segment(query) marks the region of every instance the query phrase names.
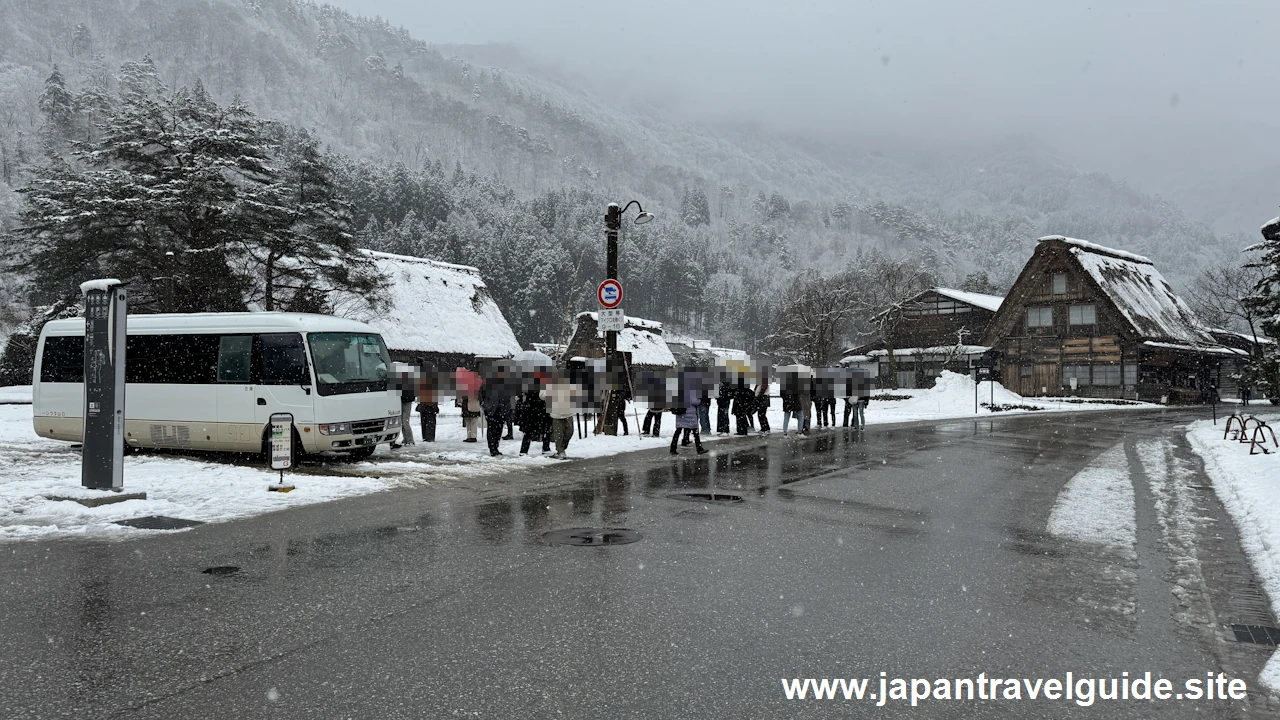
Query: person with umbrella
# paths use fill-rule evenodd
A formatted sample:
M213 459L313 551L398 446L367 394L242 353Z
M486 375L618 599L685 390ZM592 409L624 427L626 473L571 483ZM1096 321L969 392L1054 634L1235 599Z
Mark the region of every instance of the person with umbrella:
M519 402L516 420L520 427L523 435L520 454L527 454L532 441L540 439L543 444L542 449L543 453L550 452L551 438L551 418L548 414L546 404L540 392L549 370L554 368L554 363L549 356L537 351L524 351L515 355L512 360L516 370L520 375L523 392Z

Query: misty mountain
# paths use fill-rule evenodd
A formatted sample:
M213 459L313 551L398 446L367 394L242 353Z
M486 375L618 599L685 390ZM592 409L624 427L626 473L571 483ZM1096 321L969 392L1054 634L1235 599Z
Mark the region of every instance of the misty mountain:
M606 201L640 199L660 220L635 232L638 240L698 246L693 252L671 250L669 264L653 263L654 278L693 261L701 266L685 283L741 291L744 279L763 284L754 293L769 293L795 271L841 267L870 251L918 256L942 282L955 283L975 269L987 270L999 284L1011 281L1041 234L1071 235L1153 256L1173 283L1187 280L1198 268L1239 251L1246 239L1222 239L1166 202L1104 175L1073 169L1042 144L1025 137L980 146L940 147L929 138L797 137L765 132L746 122L730 126L672 120L662 109L600 90L509 46L430 46L385 21L296 0L0 0L0 229L11 227L18 200L14 192L43 160L45 115L37 101L55 63L79 99L114 90L116 68L150 54L162 82L171 90L198 83L218 102L242 102L262 117L310 130L335 157L390 169L453 171L468 176L493 186L439 205L415 244L390 248L473 262L431 239L483 233L494 208L539 215L542 230L580 257L603 238L596 220ZM683 314L655 302L650 313L744 342L743 328L710 328L712 313L689 308ZM405 208L375 211L356 203L360 229L377 226L376 241L404 219ZM524 309L513 295L504 309L509 315ZM590 305L585 293L572 304ZM701 295L682 295L701 306ZM595 272L593 257L581 271Z

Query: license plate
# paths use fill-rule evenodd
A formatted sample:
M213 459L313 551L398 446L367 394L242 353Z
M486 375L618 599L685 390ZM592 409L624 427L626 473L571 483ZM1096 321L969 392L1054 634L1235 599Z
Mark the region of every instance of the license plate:
M375 436L369 436L357 438L353 443L357 446L361 446L374 444L378 441L378 436L374 435Z

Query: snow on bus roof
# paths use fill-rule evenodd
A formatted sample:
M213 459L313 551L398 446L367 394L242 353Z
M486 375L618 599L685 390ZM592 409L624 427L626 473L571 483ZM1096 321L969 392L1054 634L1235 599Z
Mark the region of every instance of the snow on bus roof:
M390 280L389 307L383 312L366 311L359 317L380 332L389 349L416 352L452 353L488 357L509 357L522 350L510 326L489 291L477 268L421 258L367 250L362 250Z
M314 332L343 332L376 333L375 328L357 320L326 315L290 312L235 312L237 313L131 314L127 316L127 331L133 334L169 334L195 331L218 332L276 332L285 331ZM74 317L46 322L44 333L56 335L70 335L83 334L85 322L83 317Z
M1128 260L1133 262L1154 265L1153 261L1146 257L1125 251L1111 248L1083 240L1059 235L1050 235L1038 238L1038 242L1056 240L1088 250L1092 252L1106 254L1118 258Z

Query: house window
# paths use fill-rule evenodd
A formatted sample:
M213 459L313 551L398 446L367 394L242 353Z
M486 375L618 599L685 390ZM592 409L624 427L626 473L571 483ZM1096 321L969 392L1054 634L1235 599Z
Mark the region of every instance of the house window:
M1027 327L1048 327L1053 325L1053 307L1029 307L1027 310Z
M1024 378L1028 378L1032 377L1032 366L1029 364L1024 364L1020 366L1020 377Z
M1093 304L1085 304L1083 305L1072 305L1069 309L1069 323L1073 325L1090 325L1096 323L1096 306Z
M1123 382L1126 387L1134 387L1137 383L1137 365L1131 363L1123 366Z
M1090 366L1086 364L1079 364L1075 365L1062 365L1062 383L1064 387L1069 387L1071 378L1076 378L1076 387L1083 387L1090 384Z
M1067 277L1065 273L1055 273L1052 278L1052 290L1053 294L1063 294L1067 293Z
M1093 366L1093 384L1099 386L1108 386L1113 387L1120 386L1121 382L1121 369L1119 365L1106 365L1098 364Z
M897 384L900 389L914 389L916 386L916 372L913 370L906 370L908 371L899 370L897 373Z

